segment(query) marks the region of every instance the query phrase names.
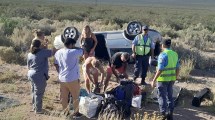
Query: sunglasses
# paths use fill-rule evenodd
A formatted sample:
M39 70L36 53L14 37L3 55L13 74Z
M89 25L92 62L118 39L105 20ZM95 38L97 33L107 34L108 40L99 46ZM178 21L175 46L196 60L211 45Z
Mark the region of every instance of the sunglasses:
M144 31L148 31L148 29L144 29Z

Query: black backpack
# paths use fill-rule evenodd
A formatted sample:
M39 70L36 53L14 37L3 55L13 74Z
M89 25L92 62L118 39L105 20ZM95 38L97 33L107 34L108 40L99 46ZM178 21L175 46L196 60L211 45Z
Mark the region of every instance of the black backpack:
M123 100L118 100L114 97L109 97L105 99L99 114L99 117L97 118L102 119L109 119L114 116L114 118L120 119L124 119L129 117L131 113L130 106L127 101Z

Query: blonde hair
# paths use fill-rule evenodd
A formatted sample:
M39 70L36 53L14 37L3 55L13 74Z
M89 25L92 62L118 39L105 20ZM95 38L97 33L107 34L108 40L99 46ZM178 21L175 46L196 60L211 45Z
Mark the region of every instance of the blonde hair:
M94 68L100 68L102 66L100 61L96 59L93 59L91 62L91 63Z
M89 25L87 25L83 28L82 33L82 37L85 38L91 37L92 32ZM88 32L86 32L86 29L88 29Z

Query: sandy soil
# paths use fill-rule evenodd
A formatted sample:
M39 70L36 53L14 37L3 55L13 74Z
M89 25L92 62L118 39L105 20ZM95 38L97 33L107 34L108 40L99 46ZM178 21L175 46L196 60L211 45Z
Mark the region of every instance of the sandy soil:
M4 64L0 64L0 72L3 73L9 71L11 71L23 77L19 80L15 81L15 86L17 87L15 91L9 92L4 92L3 87L9 85L6 83L0 83L0 93L7 97L15 99L20 101L21 105L6 109L2 112L0 112L0 119L14 119L39 120L45 120L66 119L64 117L57 115L52 111L58 111L62 106L58 103L53 102L59 95L59 86L57 82L57 74L53 67L50 68L50 74L51 78L48 82L48 87L47 85L44 101L44 107L46 111L47 111L45 115L36 115L30 112L31 108L30 101L31 103L30 92L30 84L26 77L27 70L25 66L14 65ZM210 111L215 109L208 106L210 103L210 101L206 101L202 103L201 107L195 107L191 106L192 97L197 91L206 87L207 87L214 91L215 87L215 71L213 70L207 71L199 70L195 70L191 72L191 74L193 79L186 81L180 81L175 84L183 88L183 92L179 99L179 103L175 109L175 113L174 116L175 120L211 120L215 119L215 114ZM138 113L148 112L150 115L154 111L158 111L158 104L148 102L148 103L144 105L143 109L139 110L139 109L132 108L133 113L140 112ZM116 85L116 82L111 82L110 85ZM88 118L82 117L81 120ZM82 83L83 85L83 80Z

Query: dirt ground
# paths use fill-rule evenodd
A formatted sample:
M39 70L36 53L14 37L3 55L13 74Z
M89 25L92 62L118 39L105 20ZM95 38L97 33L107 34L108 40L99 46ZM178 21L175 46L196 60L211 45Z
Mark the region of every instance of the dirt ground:
M43 106L47 114L41 115L36 115L30 112L31 108L30 101L31 103L30 88L30 82L26 79L27 70L25 66L14 65L2 63L0 66L0 73L4 73L9 71L22 77L12 83L0 83L0 95L3 95L9 98L12 98L16 100L20 101L21 104L17 106L3 110L0 114L0 120L6 119L10 119L12 120L16 119L25 120L65 120L65 116L56 113L61 109L61 105L59 103L55 103L55 101L59 96L59 85L57 81L57 73L52 65L50 68L50 74L51 78L49 79L44 98L44 104ZM183 81L179 81L175 84L183 88L181 96L179 98L179 102L175 109L174 116L175 120L215 120L215 112L214 114L215 108L210 107L212 101L204 101L201 105L201 107L192 107L191 103L193 95L198 91L206 87L210 88L211 90L215 92L215 70L206 71L200 70L195 70L191 72L192 78L191 80ZM158 111L158 104L154 103L147 102L142 109L138 109L132 108L132 113L142 113L147 112L151 115L154 111ZM13 90L9 89L9 86L13 86ZM111 82L110 85L115 85L115 82ZM83 117L79 120L88 119ZM83 87L83 78L81 78L82 82L81 81Z

